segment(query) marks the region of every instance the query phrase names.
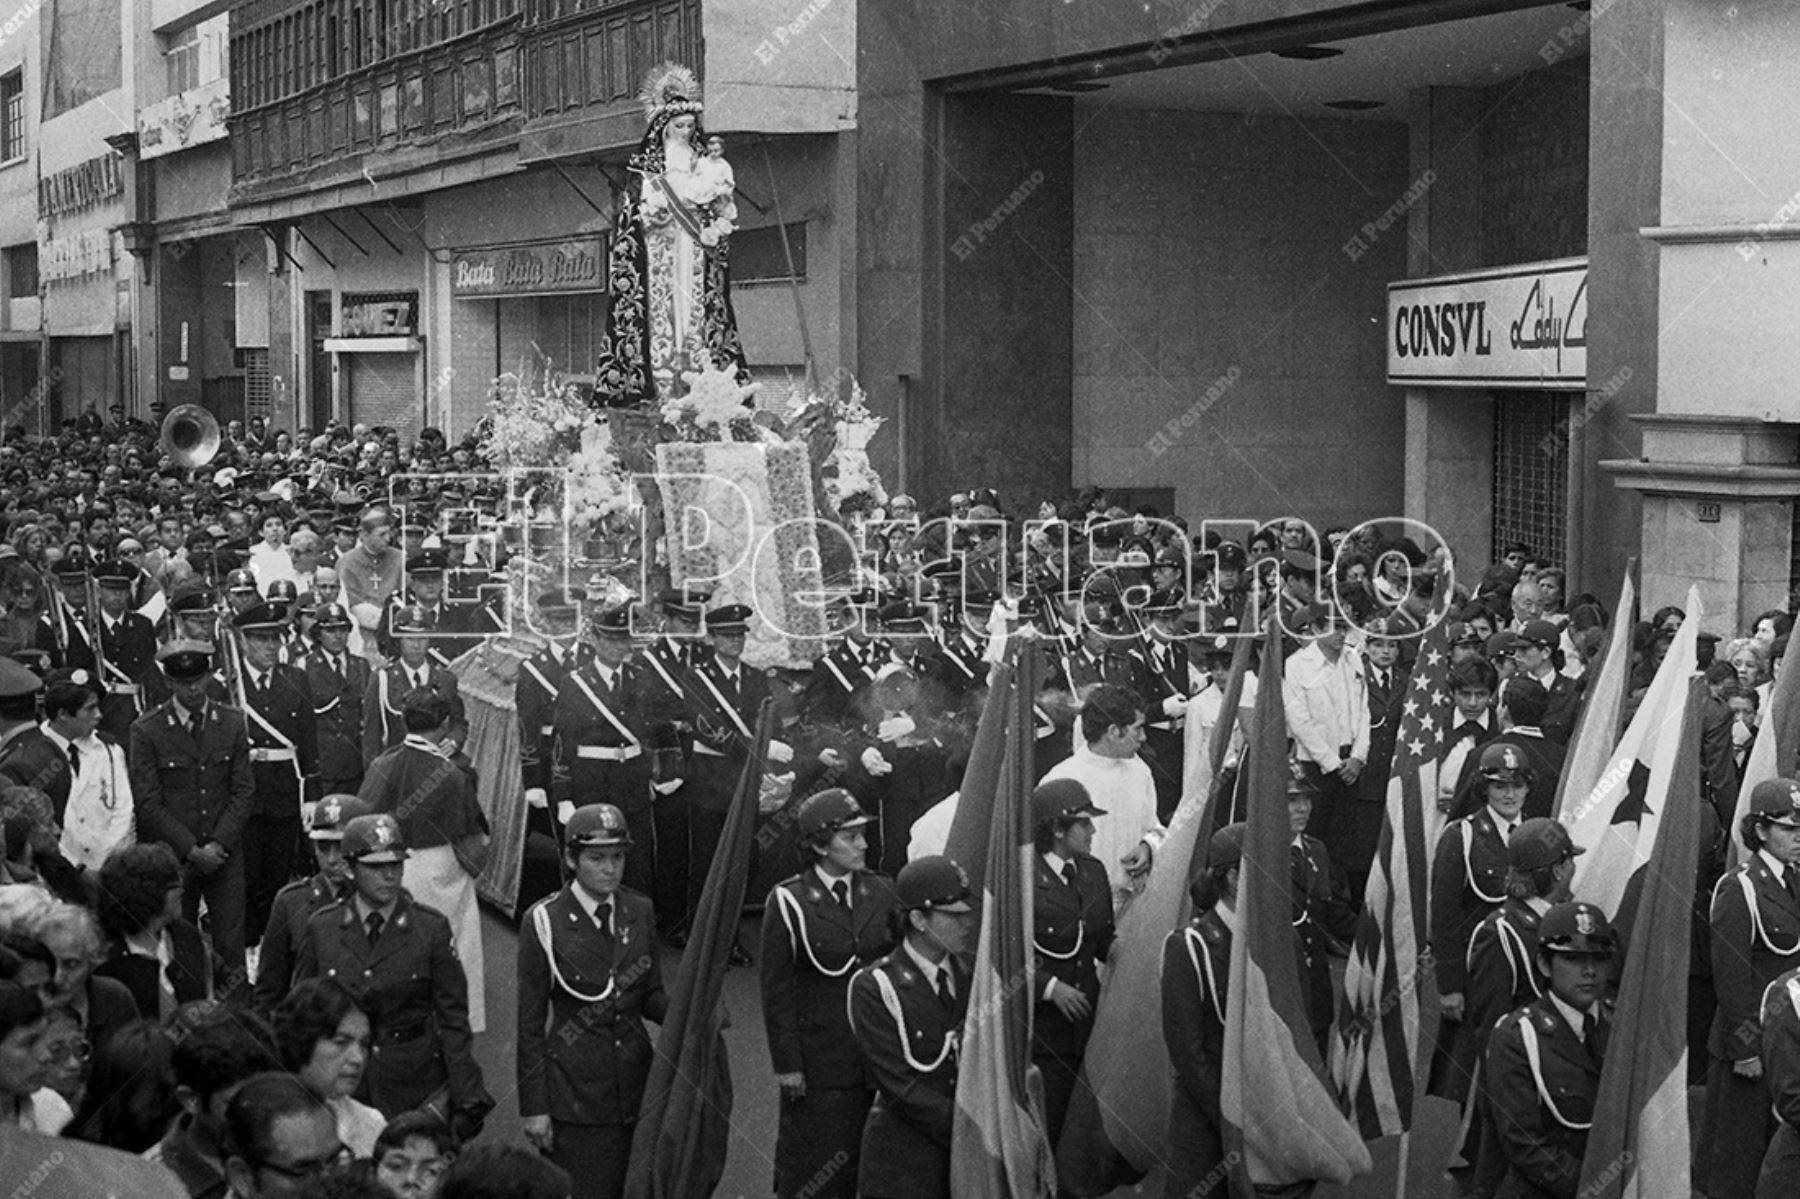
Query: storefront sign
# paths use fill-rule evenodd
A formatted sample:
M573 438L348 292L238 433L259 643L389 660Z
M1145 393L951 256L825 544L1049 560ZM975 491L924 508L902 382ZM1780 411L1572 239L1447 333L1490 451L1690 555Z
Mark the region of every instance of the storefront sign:
M38 182L39 218L45 218L64 215L91 207L121 195L123 191L123 176L118 155L111 152L43 177Z
M54 238L43 238L39 243L39 277L47 284L98 274L108 274L112 271L111 232L107 230L91 230Z
M417 292L371 294L344 293L341 300L338 337L343 339L409 337L416 332Z
M147 160L224 138L227 134L226 120L229 110L228 80L221 78L139 110L138 118L139 151L141 159Z
M578 292L603 291L604 243L600 237L594 236L561 241L480 248L454 252L452 267L452 293L458 298L486 298Z
M1388 284L1388 382L1453 387L1503 387L1566 390L1586 387L1587 259L1573 258Z

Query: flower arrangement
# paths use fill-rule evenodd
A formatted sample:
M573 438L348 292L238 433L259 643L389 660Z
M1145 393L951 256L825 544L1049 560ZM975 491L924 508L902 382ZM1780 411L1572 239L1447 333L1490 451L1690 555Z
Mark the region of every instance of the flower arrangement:
M771 440L764 433L775 432L774 440L783 440L777 431L757 422L752 400L759 384L739 385L731 369L719 370L709 360L700 371L683 371L682 377L687 389L685 393L662 406L662 419L672 434L667 440L702 442Z
M577 386L565 380L546 359L542 371L521 370L500 375L491 386L488 406L491 419L480 445L481 453L499 469L562 466L580 447L581 429L591 421L591 413Z

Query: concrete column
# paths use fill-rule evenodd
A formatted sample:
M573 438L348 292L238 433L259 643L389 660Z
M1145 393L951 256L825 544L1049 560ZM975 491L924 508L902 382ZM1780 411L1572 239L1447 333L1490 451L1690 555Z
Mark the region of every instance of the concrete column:
M1659 246L1656 415L1641 418L1643 454L1604 462L1620 487L1642 494L1643 601L1647 607L1680 602L1690 582L1701 583L1710 630L1730 632L1763 608L1782 605L1788 592L1794 496L1800 495L1800 400L1790 382L1800 370L1800 344L1787 326L1800 298L1800 146L1791 136L1790 115L1800 103L1800 73L1790 69L1800 52L1800 10L1778 0L1750 0L1728 8L1693 0L1663 0L1661 223L1642 232Z

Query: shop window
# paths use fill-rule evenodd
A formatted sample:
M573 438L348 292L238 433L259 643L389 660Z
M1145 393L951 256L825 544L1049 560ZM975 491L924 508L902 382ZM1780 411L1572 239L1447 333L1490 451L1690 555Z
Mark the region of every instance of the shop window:
M789 245L784 249L781 226L737 230L730 238L731 277L734 283L794 280L804 282L807 276L806 251L806 226L803 221L785 225ZM788 249L792 251L792 269L789 268Z
M1495 392L1495 408L1492 538L1496 547L1511 541L1525 542L1537 554L1566 567L1569 478L1569 446L1568 427L1573 399L1568 393Z
M11 161L22 159L26 153L23 72L21 67L0 78L0 161Z
M38 254L36 243L24 244L5 248L4 253L7 293L10 298L36 298L39 293Z

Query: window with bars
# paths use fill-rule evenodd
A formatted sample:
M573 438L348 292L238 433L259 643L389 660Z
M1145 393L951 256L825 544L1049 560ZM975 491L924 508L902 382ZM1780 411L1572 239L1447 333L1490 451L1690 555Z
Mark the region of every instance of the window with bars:
M22 67L0 78L0 161L13 161L24 157L26 153L23 72Z
M1566 567L1569 498L1569 422L1573 403L1581 398L1578 393L1501 392L1495 392L1493 507L1492 537L1496 547L1515 541L1527 543L1535 553Z

